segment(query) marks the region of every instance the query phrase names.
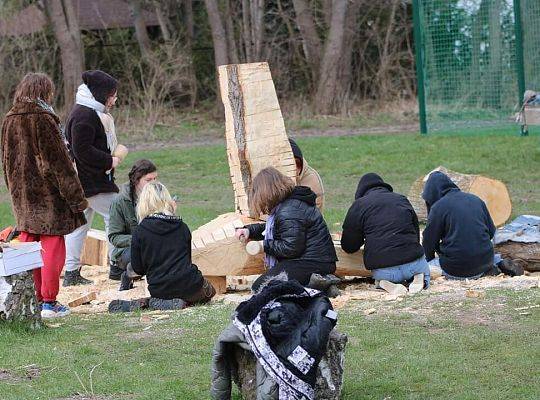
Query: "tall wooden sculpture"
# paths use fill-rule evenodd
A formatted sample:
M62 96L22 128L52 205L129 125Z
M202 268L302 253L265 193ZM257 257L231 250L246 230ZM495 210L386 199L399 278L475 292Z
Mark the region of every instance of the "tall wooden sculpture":
M235 228L259 221L253 218L249 209L249 189L255 175L265 167L272 166L293 180L296 176L296 168L270 71L267 63L221 65L218 70L221 93L225 113L227 154L235 200L235 211L218 217L193 232L192 249L193 260L204 275L220 288L225 288L225 276L259 274L264 272L263 253L249 254L242 243L235 238ZM338 257L344 260L338 264L338 273L345 275L354 275L369 276L370 274L363 266L361 251L354 255L345 255L337 245Z

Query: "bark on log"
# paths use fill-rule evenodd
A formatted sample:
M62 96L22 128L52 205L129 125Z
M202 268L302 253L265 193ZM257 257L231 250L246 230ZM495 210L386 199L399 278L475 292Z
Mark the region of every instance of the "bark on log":
M32 271L27 271L22 273L5 277L0 277L0 321L6 321L10 322L19 321L29 323L32 328L38 328L42 324L40 311L38 307L37 300L35 295L34 282L32 276Z
M485 202L494 222L498 226L502 225L507 221L511 214L512 206L509 194L505 184L500 181L478 175L473 175L465 174L449 170L442 166L435 169L448 175L452 180L462 191L474 194L481 198ZM422 197L422 192L428 175L418 178L413 184L409 192L408 197L418 216L419 221L427 221L427 212L425 203Z
M318 367L315 394L315 399L336 400L340 398L343 382L343 372L346 344L348 339L346 335L333 330L330 335L326 353L322 359ZM236 346L235 351L235 358L238 365L238 376L234 378L243 399L253 399L257 398L256 391L256 374L257 362L253 353Z
M251 64L228 65L219 67L220 90L224 106L226 123L226 136L228 159L235 198L235 210L244 216L250 216L250 211L248 205L248 193L253 177L265 167L272 166L287 176L294 180L296 176L296 167L286 131L268 64L264 63L253 63Z
M508 258L512 260L528 271L535 272L540 271L540 243L527 243L508 241L509 242L502 243L495 246L495 252L501 254L503 258Z

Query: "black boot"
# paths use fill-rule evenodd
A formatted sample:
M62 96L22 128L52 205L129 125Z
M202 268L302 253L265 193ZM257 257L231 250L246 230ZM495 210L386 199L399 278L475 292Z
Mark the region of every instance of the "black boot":
M110 262L110 266L109 279L117 281L120 281L121 279L122 274L124 271L120 268L118 266L116 262Z
M88 285L93 284L93 281L87 279L81 276L80 271L80 269L72 271L65 271L63 283L63 287L82 285Z
M129 279L127 272L124 271L121 275L121 281L119 291L123 291L132 289L134 288L133 281L130 277Z
M108 307L108 310L110 313L129 312L140 310L148 308L148 304L149 300L148 298L140 298L142 299L130 300L115 300L111 301Z
M187 303L183 300L178 298L172 299L162 299L151 297L148 304L149 308L155 310L180 310L187 307Z
M524 269L517 263L510 259L502 259L497 265L497 266L501 271L503 273L512 277L515 276L519 276L524 274Z

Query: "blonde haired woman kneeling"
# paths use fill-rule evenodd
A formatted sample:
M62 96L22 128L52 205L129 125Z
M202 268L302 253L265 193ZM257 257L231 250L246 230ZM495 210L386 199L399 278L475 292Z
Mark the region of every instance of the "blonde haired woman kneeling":
M131 247L131 267L135 273L146 277L151 297L147 303L143 300L131 302L121 301L114 301L109 306L109 311L129 311L147 306L154 309L176 309L195 304L208 302L216 293L214 288L202 275L195 264L191 263L191 234L188 227L179 216L175 215L176 205L165 186L159 182L150 182L141 190L136 209L139 224L133 231Z

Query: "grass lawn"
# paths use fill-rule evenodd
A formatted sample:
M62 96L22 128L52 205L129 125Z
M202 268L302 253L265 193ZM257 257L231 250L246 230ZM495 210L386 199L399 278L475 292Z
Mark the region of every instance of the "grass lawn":
M540 298L537 288L521 291L488 291L485 298L443 298L434 294L419 296L385 306L373 302L351 302L340 314L338 328L349 336L345 365L344 399L537 399L540 394L540 382L535 377L540 355L539 340L540 311L535 307L522 315L515 308L539 304ZM218 304L171 313L169 319L153 322L142 320L138 314L118 316L101 315L70 317L58 322L59 326L32 333L20 328L0 328L0 398L7 400L34 399L83 399L77 393L102 395L92 399L207 399L210 380L211 351L215 338L228 322L232 307ZM364 316L362 308L377 307L377 314Z
M499 131L493 134L471 135L432 135L425 137L418 135L357 136L300 138L298 142L308 162L317 169L323 178L326 194L325 217L331 230L338 230L349 205L352 201L358 180L363 173L377 172L399 192L407 194L414 180L439 165L461 172L481 174L501 180L508 186L513 205L513 217L524 213L540 214L540 143L539 136L519 137L508 131ZM192 230L220 214L233 210L233 198L224 145L214 145L183 148L166 148L150 151L140 151L132 153L117 172L117 182L124 182L132 162L140 158L149 158L158 166L160 178L169 188L172 193L180 196L181 201L180 212ZM0 227L13 223L8 195L2 181L0 188ZM104 224L96 218L95 226L101 228Z
M537 308L522 316L514 308L540 303L539 289L523 291L488 291L486 298L437 300L435 293L408 299L374 315L364 316L361 309L379 306L371 302L353 303L340 312L339 329L349 334L343 399L535 399L540 397L540 383L535 377L540 357L539 338L540 313ZM106 396L94 399L207 399L210 379L210 355L214 340L228 322L233 307L219 304L170 314L170 318L153 323L140 319L140 315L111 316L107 315L73 316L58 322L58 326L31 333L20 327L0 327L0 399L64 399L79 393ZM538 136L520 138L505 131L481 135L436 135L425 137L411 135L302 138L298 141L307 159L322 175L327 195L325 215L331 230L338 230L352 200L359 177L366 172L379 172L398 192L406 193L414 180L440 164L463 173L476 173L499 179L507 184L513 201L513 217L523 213L540 215L540 145ZM181 199L180 212L192 230L223 212L231 211L233 202L224 145L216 145L134 152L117 172L119 182L123 181L132 162L139 158L151 158L158 166L161 179ZM0 185L0 226L13 223L6 188ZM433 312L417 313L427 307ZM96 219L95 226L101 227L103 222Z

